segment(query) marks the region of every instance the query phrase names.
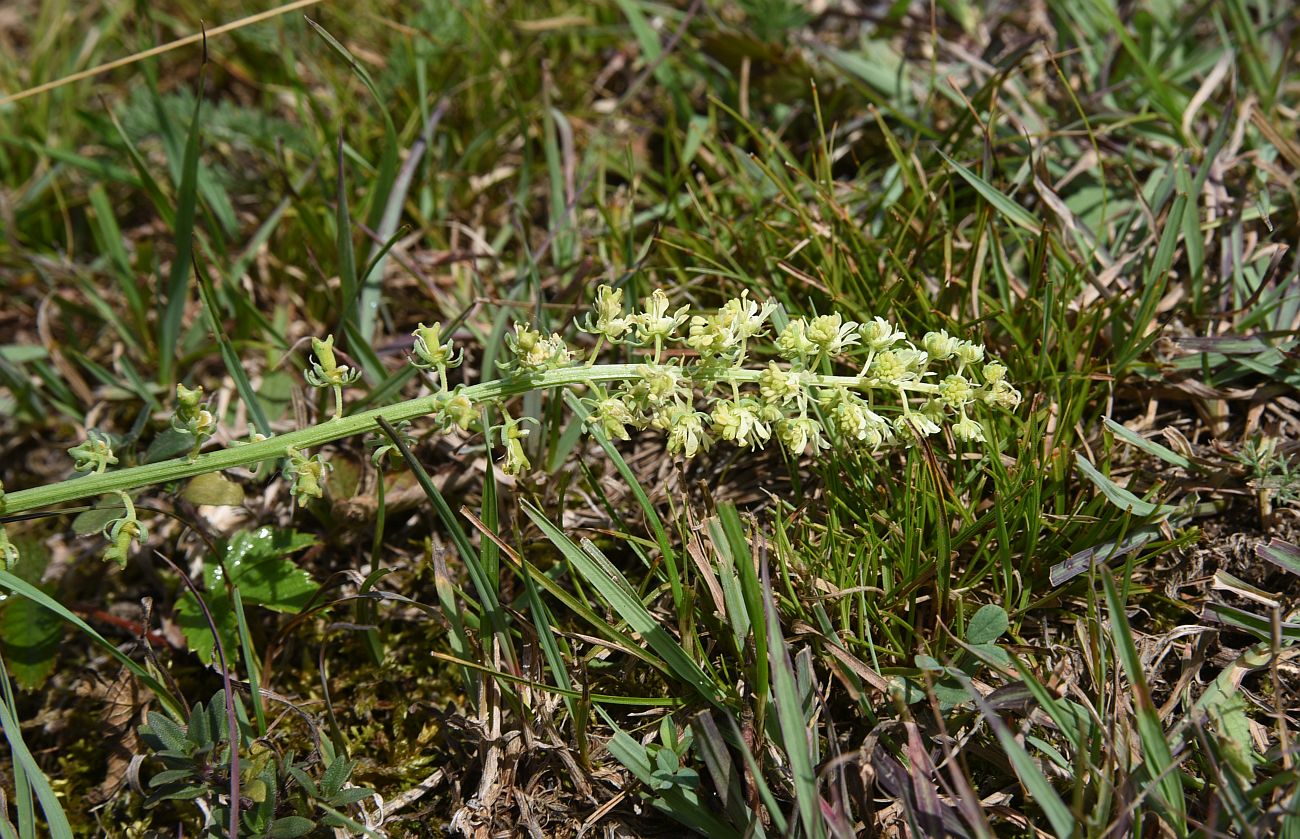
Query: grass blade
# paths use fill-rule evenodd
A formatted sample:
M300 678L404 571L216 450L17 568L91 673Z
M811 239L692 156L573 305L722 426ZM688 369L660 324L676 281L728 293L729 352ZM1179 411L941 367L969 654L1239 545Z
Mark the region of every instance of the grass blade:
M821 813L814 762L809 752L808 739L809 734L793 666L785 640L771 587L769 564L764 559L762 572L763 592L771 674L773 702L785 752L790 764L798 813L806 836L819 839L825 835L825 826ZM736 563L743 566L748 560L739 556Z
M199 148L199 123L205 87L201 77L192 117L187 136L178 188L176 213L172 227L175 243L175 253L164 297L164 307L159 324L159 341L158 350L159 382L165 386L172 384L182 322L184 317L192 261L194 228L197 203L197 183Z
M16 773L21 770L41 806L52 839L72 839L73 833L65 813L48 780L23 740L20 726L14 714L7 670L0 658L0 678L4 679L5 689L4 701L0 701L0 724L8 741ZM34 830L28 835L35 836Z
M651 615L628 582L608 561L593 544L584 540L582 549L532 505L524 503L524 509L528 516L589 584L593 586L610 606L663 660L677 677L690 686L704 699L713 704L720 702L721 692L700 667Z
M1157 798L1163 800L1164 815L1178 836L1184 836L1187 832L1186 800L1178 768L1175 763L1157 711L1151 698L1150 691L1126 616L1113 580L1109 574L1103 574L1102 579L1116 653L1132 686L1135 700L1136 721L1143 754L1151 776L1155 780Z
M1043 810L1054 833L1060 839L1067 839L1075 834L1075 821L1074 816L1002 719L962 673L955 671L954 675L972 697L979 711L991 728L1011 763L1013 769L1034 802Z
M103 650L143 682L147 687L158 695L164 706L178 719L186 719L186 709L173 697L168 689L156 679L141 665L121 652L116 645L107 640L83 620L45 593L24 580L7 571L0 570L0 586L34 601L75 626Z

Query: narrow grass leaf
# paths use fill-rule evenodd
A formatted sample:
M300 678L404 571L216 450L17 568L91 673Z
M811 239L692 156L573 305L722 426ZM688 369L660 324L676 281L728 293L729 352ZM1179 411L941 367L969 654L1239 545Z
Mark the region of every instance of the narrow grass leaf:
M1175 763L1157 711L1151 698L1150 691L1136 646L1113 580L1110 574L1102 574L1102 579L1116 653L1132 686L1135 704L1136 722L1143 753L1152 778L1157 779L1157 797L1163 801L1164 814L1177 835L1184 836L1187 832L1186 800L1178 768Z
M805 835L817 839L825 835L815 768L808 742L808 723L804 716L803 706L797 686L795 674L783 633L772 590L768 564L763 562L762 584L771 676L773 701L784 750L790 765L797 809Z
M999 213L1018 226L1029 232L1038 233L1043 224L1026 210L1004 194L986 180L959 163L944 152L938 151L939 155L971 186L995 208Z
M533 522L581 575L593 587L628 626L642 637L647 645L659 655L674 674L710 703L718 703L722 693L700 667L651 615L625 578L612 567L595 546L588 542L584 542L585 552L531 504L524 503L524 510Z
M956 672L955 676L972 699L994 733L1013 768L1034 802L1044 812L1055 835L1060 839L1067 839L1075 834L1075 821L1074 816L1028 753L1019 743L1006 724L964 674Z
M1076 462L1080 470L1102 493L1110 502L1123 511L1130 512L1139 517L1166 516L1176 511L1176 507L1156 504L1142 500L1128 490L1115 483L1099 471L1081 454L1076 454Z
M8 674L0 659L0 677L6 681L5 701L0 701L0 725L9 744L12 758L16 767L20 768L40 804L52 839L72 839L73 835L70 824L58 798L46 777L25 743L12 703L12 696L7 686ZM31 836L36 835L33 829Z
M216 300L214 290L208 277L195 259L194 269L204 313L227 371L232 378L257 432L265 436L271 436L273 432L261 400L253 388L243 364L224 328Z
M1105 417L1103 421L1108 430L1127 442L1143 451L1160 459L1169 464L1183 468L1191 468L1192 464L1189 459L1160 444L1141 436L1109 417Z
M175 252L164 297L164 308L160 319L158 347L159 382L165 386L172 385L176 358L180 355L179 340L188 294L197 200L197 179L199 155L199 129L204 86L201 80L186 140L176 200L176 212L172 228L175 246Z
M715 817L691 790L675 785L666 789L658 788L654 776L654 764L649 755L647 748L620 728L610 717L602 713L607 722L614 730L614 735L606 744L607 749L621 763L644 785L654 790L653 802L656 808L703 836L731 839L740 839L740 833Z
M1255 552L1258 557L1276 565L1292 574L1300 576L1300 547L1274 536L1267 545L1258 545Z
M34 601L75 626L110 656L116 660L158 695L164 706L179 719L185 718L185 710L165 686L156 679L141 665L121 652L116 645L110 642L83 620L51 597L24 580L7 571L0 570L0 586Z

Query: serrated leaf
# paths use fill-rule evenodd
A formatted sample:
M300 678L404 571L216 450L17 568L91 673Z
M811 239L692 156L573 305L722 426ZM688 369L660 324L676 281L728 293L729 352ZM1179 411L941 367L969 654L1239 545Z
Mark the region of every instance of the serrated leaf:
M232 584L237 585L244 602L287 613L297 613L309 602L319 588L309 575L285 557L315 543L317 537L295 531L263 527L252 531L239 532L230 538L223 547L223 562L221 566L209 563L204 570L206 586L210 592L225 591L223 571L230 574Z
M181 495L186 500L196 505L235 506L243 504L245 495L242 486L230 480L217 471L196 476L188 482Z
M215 664L215 640L211 629L198 602L193 593L187 590L177 601L175 612L175 620L185 636L189 648L206 664ZM222 640L222 646L229 664L233 652L236 648L236 636L237 628L230 599L223 588L205 593L204 599Z
M13 676L21 688L31 691L39 688L53 671L60 645L63 621L57 616L28 598L13 598L0 614L0 632L6 661Z
M1007 630L1009 626L1009 618L1007 612L1001 607L995 604L985 604L971 618L967 626L965 640L972 645L989 644L1001 637Z

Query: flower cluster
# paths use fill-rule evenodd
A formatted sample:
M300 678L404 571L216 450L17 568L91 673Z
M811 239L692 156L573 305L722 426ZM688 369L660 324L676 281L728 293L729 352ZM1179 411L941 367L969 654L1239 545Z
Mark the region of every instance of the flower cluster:
M145 541L148 537L146 527L137 519L135 508L131 499L125 492L119 492L118 495L124 507L124 515L110 522L104 527L103 532L110 543L104 553L105 561L113 561L123 568L127 565L130 551L134 543Z
M448 390L447 370L459 366L463 360L463 353L455 349L451 340L442 341L442 323L436 322L430 327L420 323L412 334L415 340L411 359L411 363L418 368L435 372L438 376L442 390Z
M636 376L610 389L594 387L586 423L612 439L629 439L629 428L653 428L666 433L669 451L691 457L720 440L756 450L777 439L796 455L830 447L833 441L874 451L892 443L906 444L948 430L957 441L984 443L985 429L975 414L976 405L1014 410L1021 396L1006 380L1006 367L995 361L985 362L985 347L940 331L926 333L918 343L883 317L860 324L837 313L787 320L770 342L779 360L757 369L745 367L751 340L766 335L777 306L740 295L713 312L688 316L684 307L672 312L667 294L658 290L644 300L641 312L625 312L621 292L602 286L597 292L595 313L579 326L604 341L644 346L653 353L649 362L637 368ZM675 344L684 350L678 358L662 363L663 350ZM852 362L857 376L835 375L829 371Z
M113 452L108 437L97 429L89 429L87 436L87 440L69 449L68 453L74 460L74 470L80 472L103 473L109 465L118 464L118 459Z
M324 481L326 472L333 467L319 454L309 457L297 449L290 447L287 450L288 463L285 469L285 477L291 481L290 493L297 501L299 507L306 506L309 500L322 498L324 493Z
M7 571L12 571L20 559L20 553L17 547L10 541L9 537L2 524L0 524L0 566Z
M216 422L213 415L202 402L203 390L202 386L191 389L182 384L178 384L176 389L177 399L177 406L172 418L172 426L175 430L186 432L192 436L194 440L191 457L197 455L204 442L212 436L216 428Z

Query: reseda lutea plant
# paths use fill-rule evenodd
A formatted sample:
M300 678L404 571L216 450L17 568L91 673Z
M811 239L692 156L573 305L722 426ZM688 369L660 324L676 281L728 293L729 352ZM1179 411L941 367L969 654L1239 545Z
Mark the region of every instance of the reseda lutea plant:
M665 291L655 290L636 312L625 309L623 290L600 286L592 311L576 325L597 339L585 359L557 333L546 335L521 322L506 339L509 355L497 380L449 387L447 372L464 359L437 323L417 327L410 363L427 374L432 393L392 405L346 416L343 393L360 375L336 359L332 336L312 340L314 359L304 375L310 385L331 392L333 418L299 430L200 453L216 425L202 401L202 390L178 386L173 428L189 432L194 441L190 455L157 463L110 470L118 461L106 436L92 429L87 440L70 450L85 477L0 496L0 512L11 514L57 503L108 494L119 494L127 514L109 526L112 558L124 563L130 542L144 534L126 492L200 474L272 460L284 461L283 473L299 505L323 496L328 462L313 449L331 441L379 429L381 418L394 425L429 416L440 429L481 430L480 406L496 403L504 420L487 431L503 451L502 471L517 475L531 468L521 442L529 431L504 410L507 398L526 392L564 387L583 392L587 426L613 439L629 440L631 429L654 429L666 434L668 452L692 458L720 441L756 450L777 441L797 457L838 444L875 452L890 445L907 445L948 428L954 440L972 445L986 441L980 411L1015 409L1022 397L1007 379L1007 367L986 358L984 346L937 331L915 342L882 317L858 324L836 313L791 320L772 337L770 319L777 306L750 299L747 292L709 313L691 315L687 306L674 307ZM640 358L637 363L596 364L601 352L615 345ZM17 553L0 530L0 557L11 566Z

